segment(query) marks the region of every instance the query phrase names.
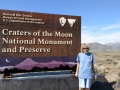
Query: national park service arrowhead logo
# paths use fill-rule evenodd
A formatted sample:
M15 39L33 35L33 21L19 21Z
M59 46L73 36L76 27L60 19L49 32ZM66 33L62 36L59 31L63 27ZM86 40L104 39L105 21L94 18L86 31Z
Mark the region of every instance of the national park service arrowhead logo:
M76 20L77 19L67 19L71 27L72 27Z
M66 19L63 17L62 17L59 19L61 26L64 26L66 22Z

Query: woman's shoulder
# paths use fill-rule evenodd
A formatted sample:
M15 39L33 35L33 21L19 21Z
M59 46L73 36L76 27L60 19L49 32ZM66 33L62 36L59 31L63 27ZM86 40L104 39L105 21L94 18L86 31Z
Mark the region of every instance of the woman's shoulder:
M78 55L82 55L83 53L84 52L79 52Z
M79 52L78 54L83 54L83 52Z

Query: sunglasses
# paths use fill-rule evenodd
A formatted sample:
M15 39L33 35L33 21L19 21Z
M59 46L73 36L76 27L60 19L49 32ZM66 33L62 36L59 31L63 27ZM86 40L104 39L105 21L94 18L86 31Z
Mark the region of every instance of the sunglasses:
M83 50L88 50L90 48L83 48Z

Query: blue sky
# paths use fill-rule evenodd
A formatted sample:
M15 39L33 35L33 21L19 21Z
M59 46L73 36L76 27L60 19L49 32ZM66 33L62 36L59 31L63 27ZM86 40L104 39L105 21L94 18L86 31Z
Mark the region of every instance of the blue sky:
M25 11L36 12L46 13L57 14L74 15L81 16L82 18L81 39L82 43L87 43L96 42L104 44L107 43L113 42L120 41L120 0L0 0L0 9L15 10Z

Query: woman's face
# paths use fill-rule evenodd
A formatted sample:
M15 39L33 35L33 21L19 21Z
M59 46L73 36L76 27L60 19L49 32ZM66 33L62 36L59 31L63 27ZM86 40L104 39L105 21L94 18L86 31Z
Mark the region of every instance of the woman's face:
M87 54L89 50L89 48L87 47L83 47L85 48L82 48L84 53Z

